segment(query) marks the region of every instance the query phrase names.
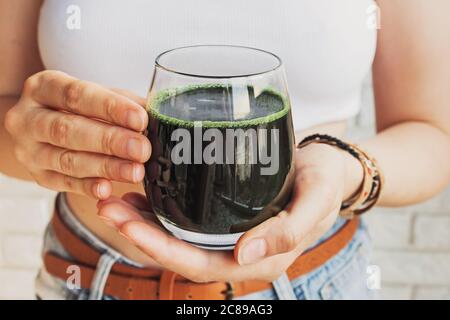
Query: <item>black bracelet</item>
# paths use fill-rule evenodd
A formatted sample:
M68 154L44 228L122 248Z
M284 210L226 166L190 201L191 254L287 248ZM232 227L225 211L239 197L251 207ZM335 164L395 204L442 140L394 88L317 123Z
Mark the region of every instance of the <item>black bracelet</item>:
M354 157L359 160L361 160L360 156L350 145L335 137L325 134L314 134L304 138L304 139L296 146L299 147L305 143L314 140L327 140L331 142L337 146L338 148L348 152Z

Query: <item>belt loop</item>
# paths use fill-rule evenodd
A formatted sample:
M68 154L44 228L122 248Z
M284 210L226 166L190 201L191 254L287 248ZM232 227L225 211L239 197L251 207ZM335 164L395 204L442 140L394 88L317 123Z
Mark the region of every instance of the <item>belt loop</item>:
M297 300L296 296L293 289L292 285L286 273L283 273L279 278L272 282L272 284L277 295L280 301L281 300Z
M173 296L175 284L175 282L177 275L176 273L168 270L164 270L162 273L160 280L159 287L159 292L158 292L160 301L161 300L173 300Z
M113 266L119 258L119 257L111 254L111 253L107 252L102 254L97 264L95 273L91 283L90 291L88 300L101 300L103 296L105 286L111 270Z

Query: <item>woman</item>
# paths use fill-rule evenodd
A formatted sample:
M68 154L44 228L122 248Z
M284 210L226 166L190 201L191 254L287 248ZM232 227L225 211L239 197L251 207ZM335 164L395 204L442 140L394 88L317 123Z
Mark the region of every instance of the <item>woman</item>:
M37 298L91 299L112 298L232 298L309 299L367 298L373 295L365 284L365 268L370 245L364 223L353 223L353 232L339 213L342 203L357 193L362 184L364 166L347 151L322 143L311 143L298 150L296 183L291 204L277 216L247 232L240 240L233 252L212 252L193 247L170 236L149 220L144 220L139 210L147 208L141 185L144 174L143 164L151 155L151 144L141 133L149 122L143 106L155 55L169 48L201 43L226 43L260 47L277 53L285 60L298 140L315 132L342 138L346 121L358 112L359 95L363 79L372 66L376 101L377 135L358 144L377 161L377 169L384 174L385 182L377 199L380 206L404 206L430 198L444 188L450 180L450 90L450 42L449 2L444 0L378 0L382 24L378 32L373 26L374 3L369 0L348 0L332 2L324 0L278 1L275 7L272 1L152 1L90 1L76 0L16 1L0 0L0 112L3 125L1 129L1 172L10 176L33 181L44 187L61 192L57 200L55 217L47 231L44 251L45 263L37 279ZM71 265L79 266L81 281L70 282L66 275ZM335 249L320 251L325 245Z

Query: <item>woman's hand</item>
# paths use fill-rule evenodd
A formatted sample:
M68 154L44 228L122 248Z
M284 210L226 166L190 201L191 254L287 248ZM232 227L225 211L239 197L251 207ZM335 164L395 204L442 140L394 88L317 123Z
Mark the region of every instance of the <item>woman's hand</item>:
M233 253L224 251L209 251L197 248L168 234L154 219L150 220L144 219L145 215L139 213L139 210L149 210L144 196L137 194L128 194L121 198L112 198L98 203L99 215L134 244L164 267L196 282L223 281L238 281L250 279L273 280L281 275L301 253L321 237L334 223L338 215L343 198L357 190L362 173L359 163L345 153L328 145L311 144L297 152L296 163L297 176L292 200L285 210L245 233L240 239Z
M147 138L139 133L146 128L148 119L145 109L130 98L102 87L96 84L79 80L57 71L44 71L27 78L20 101L6 114L5 126L15 142L15 153L17 158L28 170L38 184L53 190L79 193L102 199L108 198L111 193L111 180L135 183L142 180L144 175L143 163L150 157L151 145Z

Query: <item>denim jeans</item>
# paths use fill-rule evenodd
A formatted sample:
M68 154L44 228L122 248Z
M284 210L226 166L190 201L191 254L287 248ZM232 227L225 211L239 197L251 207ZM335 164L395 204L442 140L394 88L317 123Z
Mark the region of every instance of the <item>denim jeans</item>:
M367 288L366 281L366 271L371 250L370 239L365 225L362 221L352 240L334 256L321 266L310 272L290 281L285 274L273 282L273 288L236 298L249 300L262 299L296 299L300 300L309 299L370 299L375 298L375 293ZM71 300L102 299L108 300L116 298L103 295L103 289L112 266L116 261L138 267L143 267L135 262L125 257L107 245L99 239L80 223L73 214L66 201L65 194L59 194L56 203L57 209L63 221L83 240L102 253L101 257L97 265L96 272L90 288L86 289L69 288L65 281L51 275L42 267L36 279L35 285L37 299L67 299ZM44 240L43 253L50 251L66 258L71 258L56 237L50 223L45 232ZM322 242L335 233L344 224L345 220L339 218L331 229L316 242L312 247Z

